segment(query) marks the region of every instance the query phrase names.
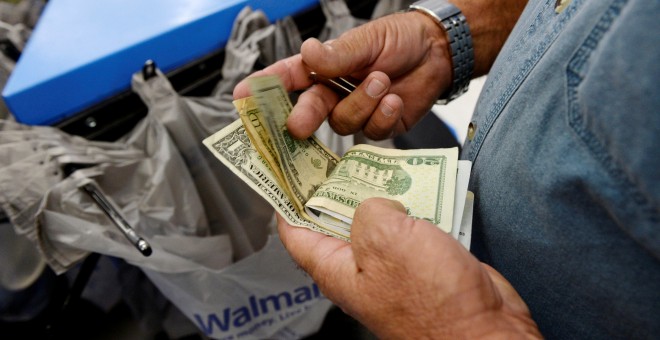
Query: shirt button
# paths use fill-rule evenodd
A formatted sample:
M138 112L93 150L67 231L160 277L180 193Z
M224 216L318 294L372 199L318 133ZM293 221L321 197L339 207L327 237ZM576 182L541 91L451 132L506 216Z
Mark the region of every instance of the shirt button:
M468 126L467 136L470 141L474 138L476 131L476 123L472 122L470 122Z

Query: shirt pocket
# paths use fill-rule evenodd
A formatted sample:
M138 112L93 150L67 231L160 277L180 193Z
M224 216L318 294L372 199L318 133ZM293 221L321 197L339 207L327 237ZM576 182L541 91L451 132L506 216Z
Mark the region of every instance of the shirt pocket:
M635 53L648 53L654 51L657 57L657 48L651 47L645 48L644 26L637 22L640 14L635 11L641 1L612 0L585 38L572 55L566 69L567 109L568 123L588 152L602 167L606 176L589 179L593 195L598 197L617 224L636 240L657 256L660 254L660 237L654 229L660 224L660 214L658 204L658 170L660 166L657 148L660 143L659 134L660 121L656 112L659 103L655 93L658 65L652 59Z

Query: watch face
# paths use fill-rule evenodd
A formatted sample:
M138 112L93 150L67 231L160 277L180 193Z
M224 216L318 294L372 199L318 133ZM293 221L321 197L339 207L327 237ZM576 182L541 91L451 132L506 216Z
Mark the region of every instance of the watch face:
M440 22L446 19L456 15L460 14L461 12L457 7L450 3L444 0L421 0L423 1L418 1L409 6L410 8L422 11L432 16Z

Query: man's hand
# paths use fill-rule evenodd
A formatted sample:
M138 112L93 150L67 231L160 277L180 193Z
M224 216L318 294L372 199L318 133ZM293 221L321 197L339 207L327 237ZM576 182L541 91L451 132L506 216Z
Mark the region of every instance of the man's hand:
M412 12L387 16L349 31L334 41L322 43L315 39L308 40L303 43L300 54L278 62L252 75L276 74L280 76L289 91L305 89L313 85L308 73L312 70L325 77L351 76L363 80L354 92L342 100L330 89L322 85L315 85L301 95L289 118L287 126L293 137L308 138L326 118L337 133L347 135L363 130L366 136L373 139L382 139L406 132L428 111L440 94L450 86L452 74L449 52L445 32L431 19L421 13ZM248 84L242 81L234 90L234 98L249 96Z
M335 40L323 43L315 39L309 39L302 44L301 54L280 61L252 75L276 74L281 77L289 91L309 89L301 95L288 120L287 127L294 138L309 138L326 118L337 133L347 135L363 130L365 136L375 140L388 138L408 131L429 111L435 100L451 86L452 76L450 52L445 31L428 16L414 11L386 16L348 31ZM474 77L487 73L528 0L502 0L495 3L488 0L451 0L466 15L473 41L475 57ZM325 77L351 76L363 81L351 95L343 99L323 85L313 86L308 74L312 70ZM234 91L234 98L242 98L250 95L246 81L238 84Z
M456 241L427 221L414 219L406 215L404 207L398 202L375 198L367 200L358 207L354 217L351 234L352 244L305 229L289 226L280 216L279 221L280 238L296 262L311 275L324 294L346 312L361 322L380 338L415 339L428 338L541 337L525 304L510 284L495 270L477 260Z

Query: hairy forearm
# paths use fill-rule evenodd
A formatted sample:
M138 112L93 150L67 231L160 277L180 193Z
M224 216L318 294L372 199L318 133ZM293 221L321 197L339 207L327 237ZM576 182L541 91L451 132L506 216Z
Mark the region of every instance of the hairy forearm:
M475 66L474 75L475 77L483 75L488 72L501 48L506 40L528 1L526 0L449 0L463 12L469 25L472 36L475 55Z

